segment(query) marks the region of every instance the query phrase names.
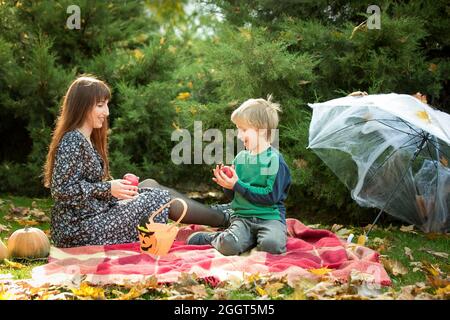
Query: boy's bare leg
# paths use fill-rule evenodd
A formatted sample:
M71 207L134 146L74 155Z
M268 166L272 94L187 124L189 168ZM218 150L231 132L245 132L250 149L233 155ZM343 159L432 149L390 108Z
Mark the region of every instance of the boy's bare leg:
M151 188L157 188L169 191L171 198L181 198L187 203L188 209L186 214L180 223L189 224L193 224L206 225L214 227L228 227L230 217L221 211L215 210L186 196L171 188L161 185L155 179L146 179L139 184L140 188L150 187ZM177 221L183 212L183 206L180 202L175 202L170 205L169 214L169 218L174 221Z

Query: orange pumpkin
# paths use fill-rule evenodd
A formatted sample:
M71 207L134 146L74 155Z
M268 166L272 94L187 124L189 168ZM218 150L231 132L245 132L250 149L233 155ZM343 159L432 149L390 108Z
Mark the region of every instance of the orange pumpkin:
M26 228L17 230L9 237L8 242L8 254L10 257L25 258L40 258L47 257L49 253L50 249L50 243L48 238L45 233L41 230L37 228L29 227L24 227Z
M2 260L8 257L7 248L1 240L0 241L0 260Z

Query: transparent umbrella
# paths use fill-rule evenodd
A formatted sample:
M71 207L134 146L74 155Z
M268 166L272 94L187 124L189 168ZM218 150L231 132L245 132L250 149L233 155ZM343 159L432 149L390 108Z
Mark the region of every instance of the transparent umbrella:
M447 232L450 227L450 170L448 166L450 151L450 115L432 108L415 97L409 95L392 93L385 94L358 96L349 96L320 103L309 104L313 111L309 132L309 148L313 150L350 190L352 198L361 206L379 208L380 212L371 226L375 225L382 213L386 212L401 220L415 225L425 232Z

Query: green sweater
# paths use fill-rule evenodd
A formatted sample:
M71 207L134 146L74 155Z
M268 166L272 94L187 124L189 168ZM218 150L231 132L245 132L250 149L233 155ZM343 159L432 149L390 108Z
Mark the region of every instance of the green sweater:
M246 217L255 217L263 219L271 219L285 221L286 213L284 203L291 183L291 179L289 169L280 153L272 147L269 148L257 155L253 155L247 150L241 151L236 157L233 162L237 175L239 179L232 190L224 190L229 197L233 197L232 208L237 216Z

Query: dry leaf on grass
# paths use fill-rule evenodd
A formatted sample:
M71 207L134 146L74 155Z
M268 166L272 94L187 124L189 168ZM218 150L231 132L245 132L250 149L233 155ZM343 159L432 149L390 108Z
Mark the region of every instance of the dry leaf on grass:
M26 266L20 263L11 261L8 259L4 259L3 262L7 267L10 267L14 269L22 269L26 267Z
M321 268L315 269L309 269L308 271L313 274L315 275L322 276L328 274L332 271L334 270L330 269L329 269L325 267Z
M76 296L83 298L94 299L98 300L99 299L105 299L105 293L103 288L90 286L87 282L82 282L79 288L77 289L73 288L72 291Z
M435 294L438 296L440 296L445 299L449 299L450 297L450 284L445 287L436 289Z
M413 231L414 229L414 225L409 225L411 226L404 226L400 227L400 229L399 230L403 232L408 233L419 234L415 231Z
M381 257L381 262L382 260L383 265L388 272L395 276L400 275L404 275L408 273L408 269L399 262L398 260L390 259L386 257Z
M414 259L414 257L412 255L412 250L410 248L406 247L404 247L405 254L412 262Z
M437 252L430 249L424 248L420 248L419 250L430 254L436 257L447 259L448 259L449 255L448 253L442 252Z

